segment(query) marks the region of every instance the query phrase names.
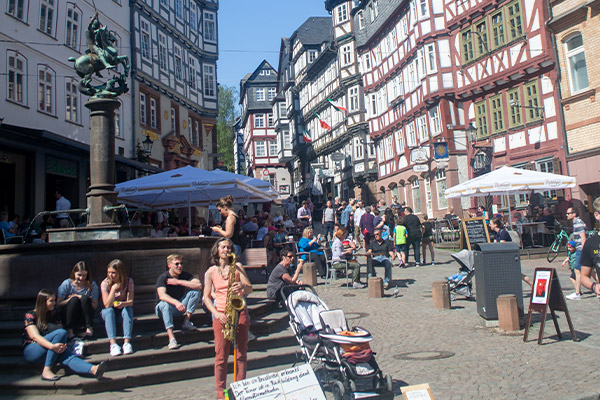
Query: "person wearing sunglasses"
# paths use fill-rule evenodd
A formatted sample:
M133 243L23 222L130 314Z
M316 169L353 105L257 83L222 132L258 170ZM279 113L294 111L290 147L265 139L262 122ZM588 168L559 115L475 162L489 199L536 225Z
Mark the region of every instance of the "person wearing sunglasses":
M167 270L159 276L156 283L157 303L155 308L156 314L159 318L162 318L169 338L168 348L172 350L180 347L173 333L174 326L173 321L173 316L178 315L184 315L184 320L182 326L182 330L192 331L197 329L190 319L198 304L202 288L202 284L199 279L190 273L183 270L183 265L182 256L177 254L172 254L167 257Z
M295 256L294 251L291 246L284 246L281 251L281 261L273 270L270 275L267 286L267 296L271 299L275 300L279 302L282 301L280 290L284 285L294 285L296 284L301 285L302 283L299 279L300 272L302 271L304 260L300 259L298 260L298 264L292 277L290 273L290 268L293 264Z

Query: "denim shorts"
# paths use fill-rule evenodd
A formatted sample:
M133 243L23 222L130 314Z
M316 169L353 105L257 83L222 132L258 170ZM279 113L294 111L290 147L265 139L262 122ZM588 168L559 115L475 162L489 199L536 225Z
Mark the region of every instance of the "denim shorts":
M398 252L402 252L406 253L407 247L407 245L405 244L395 244L395 251Z

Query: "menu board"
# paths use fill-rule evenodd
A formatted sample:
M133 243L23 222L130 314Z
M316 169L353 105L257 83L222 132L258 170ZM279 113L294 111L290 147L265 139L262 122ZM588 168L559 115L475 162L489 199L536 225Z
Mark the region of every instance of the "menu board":
M247 379L241 381L235 382L230 385L230 392L236 400L273 400L277 399L294 400L326 400L321 387L310 365L305 364L300 366Z
M489 243L490 241L487 225L483 217L478 217L474 218L464 219L461 222L462 247L469 250L473 250L473 245L477 243Z

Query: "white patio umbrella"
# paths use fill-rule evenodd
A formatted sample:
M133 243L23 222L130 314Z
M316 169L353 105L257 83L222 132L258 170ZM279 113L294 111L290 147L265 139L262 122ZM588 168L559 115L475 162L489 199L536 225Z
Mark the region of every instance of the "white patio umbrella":
M274 200L280 197L280 193L276 191L270 183L270 182L249 176L241 175L233 173L219 169L210 172L222 176L229 177L232 179L237 179L248 185L260 190L270 197Z
M214 203L220 198L231 194L236 202L263 202L271 200L271 195L238 179L226 176L220 176L212 171L187 166L182 168L164 172L117 184L115 188L119 202L142 208L159 209L188 207L188 219L191 221L191 206L207 206Z
M445 198L474 197L492 195L510 195L530 193L532 190L541 191L554 190L572 188L576 185L575 178L567 176L504 166L500 168L447 189L445 192ZM507 201L509 208L509 221L512 225L510 202Z

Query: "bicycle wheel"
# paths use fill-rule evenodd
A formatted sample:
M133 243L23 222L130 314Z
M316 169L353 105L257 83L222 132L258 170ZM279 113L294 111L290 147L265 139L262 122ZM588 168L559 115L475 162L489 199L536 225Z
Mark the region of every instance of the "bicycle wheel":
M547 258L547 262L551 263L555 260L558 255L560 251L561 243L561 239L559 236L548 249Z

